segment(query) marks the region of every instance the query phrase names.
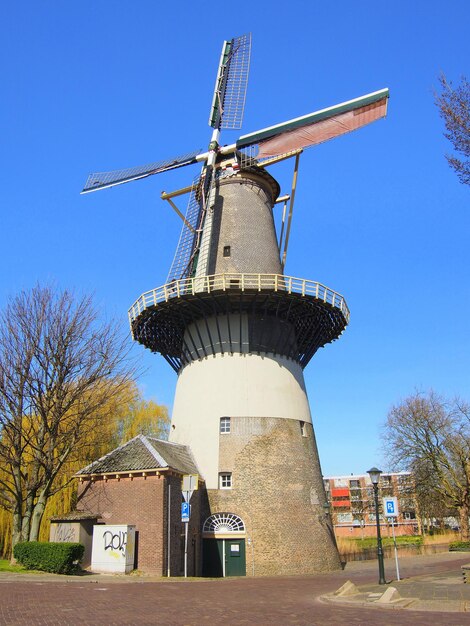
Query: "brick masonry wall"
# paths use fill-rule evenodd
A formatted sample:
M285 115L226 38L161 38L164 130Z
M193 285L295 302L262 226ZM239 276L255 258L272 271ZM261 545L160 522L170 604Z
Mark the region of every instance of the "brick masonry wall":
M181 522L181 476L175 474L158 476L110 478L106 480L100 477L92 481L86 480L79 483L77 509L88 512L100 514L102 523L111 524L135 524L138 535L137 545L136 567L143 572L167 575L168 501L168 486L171 486L170 534L170 572L172 576L181 576L184 571L184 526ZM188 535L188 575L195 575L199 572L198 565L200 546L201 508L199 503L203 490L195 492L191 501L192 513Z
M247 561L247 575L277 575L300 574L334 570L341 566L330 521L323 509L326 499L313 428L311 424L305 423L306 437L302 435L300 422L292 419L241 417L231 417L231 434L220 434L219 459L219 472L232 472L233 488L225 490L209 490L208 495L211 513L220 512L230 512L239 515L245 522L247 529L246 557Z
M272 210L274 199L272 195L272 186L276 184L270 176L241 173L234 177L221 180L214 208L209 267L208 274L231 273L247 273L282 274ZM223 248L230 245L230 256L223 257Z
M344 525L346 526L335 526L335 534L338 538L359 539L367 537L377 537L377 532L376 525L368 525L363 528ZM410 522L397 525L395 525L395 536L416 535L416 525ZM391 525L385 523L381 523L381 534L382 538L387 537L393 537Z

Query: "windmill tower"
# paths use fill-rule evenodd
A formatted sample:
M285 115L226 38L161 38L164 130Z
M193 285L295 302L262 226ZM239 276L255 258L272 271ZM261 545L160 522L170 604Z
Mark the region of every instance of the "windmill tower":
M343 297L318 282L284 275L300 155L304 149L356 129L385 116L389 90L383 90L240 137L236 143L221 147L219 141L221 128L240 128L247 84L251 39L249 34L223 43L209 123L213 129L208 151L192 153L139 168L90 175L82 194L194 163L203 163L201 175L187 188L162 195L181 216L184 225L166 284L143 294L128 311L133 338L153 352L160 352L178 374L169 440L190 446L207 489L207 508L203 528L203 564L206 575L253 574L295 574L336 569L340 565L327 505L303 373L304 368L318 349L339 337L348 323L349 311ZM280 197L280 186L265 167L287 158L295 159L291 194ZM283 206L282 224L277 234L272 209L279 201ZM188 208L184 217L173 200L189 192Z

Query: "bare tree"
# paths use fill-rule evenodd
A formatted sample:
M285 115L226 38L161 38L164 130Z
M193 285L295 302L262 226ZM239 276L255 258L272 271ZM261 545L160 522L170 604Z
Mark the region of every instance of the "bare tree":
M432 391L427 394L415 393L390 410L384 428L384 446L395 469L406 469L414 472L417 493L434 493L448 509L457 510L459 515L462 538L469 540L470 486L470 409L469 405L457 399L449 401L440 397Z
M464 76L460 85L454 88L451 82L442 73L439 79L441 87L441 93L435 95L435 101L441 116L444 120L446 129L445 136L452 144L456 152L464 156L463 160L454 155L446 155L449 164L456 173L462 183L470 185L470 84Z
M99 323L97 312L90 297L75 298L69 291L60 292L49 287L38 287L15 296L0 314L0 460L4 469L0 475L0 500L3 506L12 512L13 521L12 538L13 546L19 541L37 540L40 524L48 498L63 486L55 480L66 462L86 443L89 429L98 427L96 414L103 416L103 408L112 404L111 400L129 386L129 381L135 373L128 356L127 339L123 338L114 323Z

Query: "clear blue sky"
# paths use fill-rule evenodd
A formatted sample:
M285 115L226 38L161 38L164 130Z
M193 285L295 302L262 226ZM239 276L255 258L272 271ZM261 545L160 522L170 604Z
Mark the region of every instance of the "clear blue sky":
M253 51L243 134L386 87L391 90L388 119L303 153L286 274L317 280L347 296L352 322L340 340L317 353L305 372L324 474L360 473L375 464L388 468L379 447L379 429L391 405L417 389L470 398L469 265L470 189L461 185L443 158L449 149L432 95L441 69L454 82L469 72L469 40L470 4L467 0L371 2L264 1L248 3L125 1L28 1L3 4L0 38L1 77L0 118L1 253L0 306L19 289L47 282L82 291L92 290L108 315L118 316L126 329L128 308L141 293L164 282L180 230L179 220L158 194L188 185L199 169L188 168L85 196L78 195L89 172L139 165L207 146L210 135L207 119L222 41L249 31L253 33ZM171 406L176 376L162 358L136 347L148 369L141 382L146 395ZM287 193L291 178L290 166L271 170ZM237 136L231 131L222 137L226 144Z

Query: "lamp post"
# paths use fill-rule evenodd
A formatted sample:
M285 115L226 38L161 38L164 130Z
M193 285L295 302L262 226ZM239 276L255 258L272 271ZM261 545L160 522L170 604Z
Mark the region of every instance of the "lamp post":
M330 504L329 502L325 502L322 506L324 514L327 519L330 514Z
M373 466L368 472L373 486L377 532L377 552L379 572L379 584L386 584L384 568L384 563L380 525L379 511L378 488L379 479L382 471Z

